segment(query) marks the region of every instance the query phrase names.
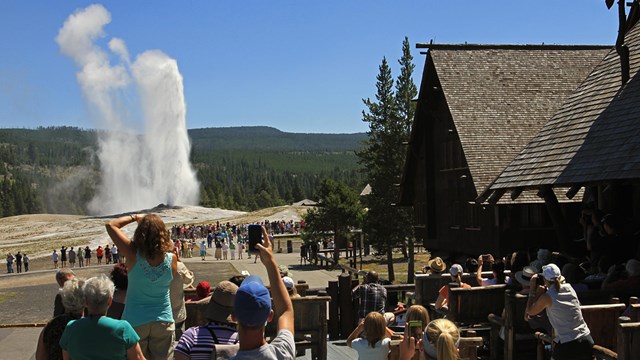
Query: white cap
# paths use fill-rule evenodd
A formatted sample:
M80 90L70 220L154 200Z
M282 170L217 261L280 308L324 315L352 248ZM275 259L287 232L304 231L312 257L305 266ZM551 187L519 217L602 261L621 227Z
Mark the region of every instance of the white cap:
M561 272L558 266L552 263L542 267L542 273L544 277L547 281L553 281L561 276Z
M450 274L454 276L456 276L463 273L463 269L461 265L459 264L453 264L450 269Z
M291 289L296 285L291 277L286 276L282 278L282 280L284 284L287 289Z

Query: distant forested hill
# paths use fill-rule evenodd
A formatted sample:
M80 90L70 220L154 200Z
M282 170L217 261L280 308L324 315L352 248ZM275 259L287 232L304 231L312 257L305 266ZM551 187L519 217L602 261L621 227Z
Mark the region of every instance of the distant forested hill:
M269 127L196 128L188 131L193 144L191 158L202 186L201 204L205 206L248 210L279 205L311 197L318 184L327 176L342 181L357 189L364 187L355 154L367 136L363 133L349 134L311 134L287 133ZM92 197L99 182L99 162L96 156L98 131L66 127L50 127L34 129L0 129L0 216L42 212L82 214L87 213L86 205Z

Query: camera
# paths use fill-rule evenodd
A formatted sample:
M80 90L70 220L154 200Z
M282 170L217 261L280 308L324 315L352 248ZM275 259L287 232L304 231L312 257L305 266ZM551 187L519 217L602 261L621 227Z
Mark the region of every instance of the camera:
M262 241L261 236L262 238L262 228L260 225L256 224L252 224L248 226L248 236L249 242L248 251L251 253L255 253L260 251L256 248L256 245Z
M541 286L545 286L544 278L542 274L538 274L537 278L536 279L536 285Z

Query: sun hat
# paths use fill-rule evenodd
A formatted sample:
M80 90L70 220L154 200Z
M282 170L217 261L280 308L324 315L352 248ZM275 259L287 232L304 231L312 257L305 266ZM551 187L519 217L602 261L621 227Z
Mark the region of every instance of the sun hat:
M234 315L240 324L248 326L257 326L264 325L269 317L272 307L270 293L263 283L259 276L253 275L246 278L238 289L234 301Z
M528 286L530 284L530 280L533 275L537 273L538 273L537 269L531 266L525 266L522 270L515 273L515 277L518 282L522 285L524 286Z
M461 265L459 264L453 264L450 269L450 273L452 276L456 276L463 273L463 269Z
M286 276L282 278L282 280L284 284L287 289L291 289L296 285L291 277Z
M209 303L206 308L204 314L205 318L211 321L232 323L231 313L233 312L234 299L239 286L225 280L217 284L215 288L213 289Z
M553 281L561 277L561 272L558 266L552 263L549 264L542 267L542 273L544 277L547 281Z
M446 265L444 261L439 257L436 257L428 262L427 265L431 270L438 272L444 272L446 269Z

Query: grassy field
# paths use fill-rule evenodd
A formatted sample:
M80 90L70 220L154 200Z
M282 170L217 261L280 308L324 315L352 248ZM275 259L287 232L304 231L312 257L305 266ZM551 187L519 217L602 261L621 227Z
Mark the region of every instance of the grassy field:
M362 267L360 264L360 259L358 256L358 269L361 269L365 271L376 271L379 275L381 279L388 279L388 269L386 256L380 256L370 255L363 258ZM399 284L407 283L408 271L408 259L403 257L401 252L394 252L393 264L395 275L395 279L394 283ZM421 272L422 267L430 260L431 254L427 251L423 251L415 253L415 259L414 272ZM349 265L349 260L341 258L339 262L342 265Z

